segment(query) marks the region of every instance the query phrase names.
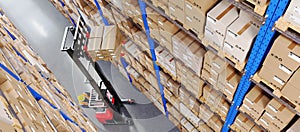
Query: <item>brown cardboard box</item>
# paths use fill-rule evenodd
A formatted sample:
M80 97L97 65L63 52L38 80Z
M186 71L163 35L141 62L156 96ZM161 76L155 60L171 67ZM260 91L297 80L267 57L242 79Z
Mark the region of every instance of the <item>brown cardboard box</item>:
M184 0L176 0L181 2L178 3L174 1L169 1L169 8L170 16L174 18L176 20L177 20L182 23L184 22Z
M169 21L165 19L161 19L161 17L158 21L159 32L160 32L161 37L165 39L166 41L171 43L172 41L172 36L178 32L179 30L179 28L175 25Z
M213 7L218 1L216 0L187 0L194 4L198 6L201 10L204 14L205 13Z
M273 116L271 117L273 122L274 123L279 125L280 124L287 125L292 119L295 115L296 114L282 104L277 100L273 98L268 104L265 109L269 114L265 114L268 116Z
M200 105L199 111L199 115L198 115L200 119L201 119L205 122L209 122L207 121L215 114L207 108L207 107L202 104L203 105Z
M238 18L238 14L237 9L234 5L232 5L226 1L221 1L221 2L208 12L207 15L205 30L205 38L210 41L214 43L216 45L221 48L223 48L223 44L226 34L226 30L228 26Z
M293 86L293 85L289 83L287 84L286 84L282 91L281 91L283 95L287 97L289 100L298 105L300 105L300 97L299 99L300 92L299 88Z
M189 97L191 96L189 92L182 88L179 90L179 96L181 101L185 104L189 104Z
M278 131L282 130L271 122L273 121L271 121L266 118L266 114L264 114L259 118L258 123L259 124L262 126L266 129L272 132L274 131Z
M254 125L255 125L254 122L253 122L247 118L247 117L242 114L238 114L238 115L235 120L234 124L239 127L240 130L243 131L247 131L249 132Z
M13 132L16 130L12 127L14 126L10 126L12 125L8 123L1 120L0 121L0 127L1 125L0 131L7 132Z
M251 110L255 112L254 119L257 119L263 112L265 107L266 107L270 100L269 97L265 96L262 90L262 89L257 86L256 86L252 88L247 94L243 102L243 106L244 105L248 106ZM245 111L246 113L250 111Z
M243 63L245 60L252 44L255 40L255 38L259 30L259 24L258 20L246 12L242 11L240 11L240 17L229 26L227 30L225 41L224 45L223 50L234 57L238 62ZM249 40L246 43L245 40Z
M279 74L275 72L275 71L279 71L280 72L279 70L276 66L275 68L273 67L270 68L263 66L260 72L259 71L259 76L265 80L270 83L270 85L274 86L276 88L281 90L282 88L286 83L287 79L285 80L279 77L278 75L280 75L280 73ZM274 70L274 73L273 71Z
M230 104L223 98L221 98L219 105L218 103L217 111L219 111L218 114L219 112L221 116L226 117L227 114L229 110L230 106Z
M222 127L223 127L223 123L222 122L218 117L214 115L214 117L213 115L209 121L208 121L207 125L211 127L214 131L221 131Z
M297 87L300 85L299 80L300 74L300 70L298 69L293 75L290 79L287 84L291 85L298 89L299 91L300 89L300 88Z
M300 24L298 20L300 17L300 15L298 11L299 7L298 8L299 0L292 0L283 17L286 21L290 23L296 27L300 27Z
M289 132L297 132L300 128L299 129L300 125L300 120L299 119L286 131Z
M196 129L199 131L209 132L213 132L213 130L206 124L202 121L199 123L199 127Z
M206 16L205 17L206 12L202 12L201 9L192 3L188 1L185 1L185 18L184 25L188 26L191 30L195 32L197 35L202 37L204 33L204 29Z
M281 35L275 41L266 59L273 57L277 58L277 60L275 59L277 64L279 63L284 65L293 72L299 67L300 63L300 45L299 47L296 43ZM269 65L264 63L263 65Z

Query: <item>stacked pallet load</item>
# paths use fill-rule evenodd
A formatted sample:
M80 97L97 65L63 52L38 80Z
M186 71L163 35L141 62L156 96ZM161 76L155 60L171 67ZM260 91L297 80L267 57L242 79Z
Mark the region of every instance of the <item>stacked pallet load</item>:
M95 26L91 28L91 32L89 38L87 46L87 51L89 55L92 59L95 62L99 60L104 60L108 61L112 60L112 58L116 57L116 55L117 51L120 46L122 40L122 36L117 26L112 26L114 25L110 26Z
M8 131L12 130L21 131L23 130L28 131L96 131L97 129L87 117L85 116L80 108L71 97L66 90L58 81L53 74L47 67L46 63L34 52L22 35L2 12L0 18L0 22L2 26L0 30L1 34L0 46L1 48L1 77L0 82L1 102L4 109L8 114L1 114L1 122L5 127L1 127L2 131Z

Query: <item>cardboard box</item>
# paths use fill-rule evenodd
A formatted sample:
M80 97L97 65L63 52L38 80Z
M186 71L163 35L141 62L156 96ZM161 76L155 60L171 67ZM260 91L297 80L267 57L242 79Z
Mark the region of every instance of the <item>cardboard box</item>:
M172 36L178 32L179 30L179 28L175 25L169 21L164 18L159 18L158 22L159 32L162 38L166 40L166 41L171 43L172 41Z
M190 44L195 40L182 31L179 31L181 32L177 32L172 38L173 48L173 55L177 58L184 62L184 58L183 60L182 56L186 51L186 50Z
M7 132L11 132L15 131L14 127L10 125L12 124L5 122L1 120L0 119L0 124L1 126L0 131Z
M201 10L204 14L205 13L213 7L218 1L219 0L187 0L194 4L198 6Z
M298 21L300 17L299 8L298 3L299 5L299 0L292 0L287 9L283 17L286 20L292 24L298 27L300 27L300 22Z
M202 104L201 106L200 104L199 115L198 114L199 118L203 120L204 122L208 122L211 117L214 116L214 113L207 108L207 107Z
M300 100L299 96L300 92L299 88L298 88L294 86L290 83L286 84L284 88L283 88L281 92L282 92L283 95L289 99L289 100L298 105L300 105Z
M278 75L282 75L284 74L279 74L282 73L279 68L275 67L271 68L269 68L265 66L263 66L260 71L259 74L259 76L268 82L268 83L276 88L281 90L284 85L285 85L287 81L286 77L285 79L279 77ZM275 72L275 71L279 71L281 73L278 74L278 72ZM273 71L274 69L274 72Z
M208 121L207 125L211 127L214 131L221 131L222 127L223 127L223 123L222 122L218 117L214 115L214 117L213 115L209 121Z
M282 104L277 100L273 98L268 104L265 109L266 110L265 114L271 118L273 123L278 125L278 126L282 128L288 124L293 118L295 115L296 114ZM281 124L283 125L280 125Z
M262 90L262 89L257 86L255 86L248 92L244 99L242 107L245 107L246 109L247 110L243 112L250 113L249 115L253 115L254 116L253 119L258 119L258 118L263 112L265 108L269 102L270 101L269 97L265 96Z
M234 123L237 127L238 126L241 131L247 131L249 132L255 124L245 116L242 114L238 114L238 115L235 120Z
M184 0L177 0L182 2L178 3L175 3L175 0L173 4L173 1L169 1L169 10L171 18L175 18L174 19L179 21L179 22L183 23L185 19L183 18L185 18L184 15ZM178 6L181 5L183 6Z
M199 123L199 127L196 129L199 131L209 132L213 132L213 130L206 124L204 124L206 123L202 121Z
M243 63L245 60L253 42L255 41L255 38L259 30L259 24L257 19L253 17L249 14L243 11L240 11L240 17L236 20L228 27L225 39L225 41L223 49L226 53L233 56L238 62ZM244 41L247 40L249 41Z
M266 58L267 61L270 58L274 58L271 60L273 60L278 64L282 64L288 68L292 74L300 65L300 45L299 47L296 43L281 35L275 40L273 45L269 53ZM264 63L263 65L265 66L269 64ZM271 62L270 60L269 62ZM270 66L271 68L271 65Z
M268 119L268 117L266 117L266 114L264 114L259 118L258 123L259 124L265 128L266 129L273 132L274 131L280 131L281 129L277 126L273 124L271 120Z
M206 16L205 17L206 12L201 11L201 8L198 7L192 3L188 1L185 1L185 19L184 24L197 34L197 35L202 37L204 33L205 22Z
M226 34L227 27L238 18L238 13L237 8L226 1L221 1L221 2L208 12L207 14L205 30L205 38L210 41L214 43L216 45L221 48L223 48L223 44Z

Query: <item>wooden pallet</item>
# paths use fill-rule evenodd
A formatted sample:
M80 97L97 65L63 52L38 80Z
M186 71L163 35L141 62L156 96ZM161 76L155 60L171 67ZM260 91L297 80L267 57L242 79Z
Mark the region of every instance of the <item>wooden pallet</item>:
M240 62L235 59L233 59L235 58L225 52L223 53L225 57L225 60L226 58L229 62L230 60L234 65L235 68L239 71L243 71L244 68L246 64L246 59L244 62Z
M265 13L269 4L269 3L262 5L260 5L256 3L251 0L239 0L241 3L252 8L254 12L262 16L264 16Z
M281 30L284 31L292 30L290 31L294 32L297 32L299 36L300 34L300 27L295 25L295 24L292 23L287 21L287 20L282 17L281 18L280 17L276 23L275 22L275 27L276 27Z
M258 71L252 78L252 80L253 80L258 83L268 87L269 88L273 91L277 90L279 88L277 88L271 84L267 81L262 78L258 75Z
M204 34L197 34L196 31L193 30L193 28L188 26L189 25L183 24L183 27L191 33L196 36L201 40L204 38Z
M290 106L298 112L300 113L300 103L298 104L289 99L287 96L283 95L281 91L279 91L281 90L277 88L269 83L265 80L260 77L259 76L257 73L252 77L252 80L256 81L255 82L263 85L271 91L274 96L280 99L280 101L282 101L289 105Z

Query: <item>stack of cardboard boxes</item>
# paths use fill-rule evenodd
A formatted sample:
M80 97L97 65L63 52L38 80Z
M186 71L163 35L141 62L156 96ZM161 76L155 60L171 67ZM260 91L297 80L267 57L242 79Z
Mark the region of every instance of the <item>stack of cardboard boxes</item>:
M247 13L243 11L240 11L239 18L234 21L228 28L226 34L226 38L225 36L223 51L229 55L233 58L238 62L242 63L245 61L252 44L255 40L257 34L259 30L259 24L257 19L251 16Z
M277 27L282 30L285 31L289 29L289 28L299 33L300 31L300 21L299 23L300 14L298 10L299 10L299 6L298 4L300 1L298 0L291 0L291 1L284 15L280 18L276 24L276 28Z
M244 115L245 114L239 113L236 118L232 126L232 130L233 128L235 131L242 132L246 131L251 132L249 131L254 132L260 132L264 130L261 130L261 128L254 124L256 123L253 122Z
M226 32L229 25L235 21L238 17L239 16L237 8L233 5L229 3L226 1L223 0L212 9L207 13L206 23L205 30L205 39L213 43L213 44L221 49L223 48L224 40L226 36Z
M163 17L161 16L159 16L158 23L160 38L159 36L157 40L160 42L160 46L161 45L168 49L169 51L169 52L173 53L173 47L172 40L172 36L176 34L179 30L179 28Z
M199 99L202 95L202 89L204 85L204 81L199 77L192 71L181 63L177 62L176 62L177 80L178 81L189 91L193 94L194 97Z
M265 111L259 119L258 122L258 124L260 124L265 128L270 131L280 131L288 125L295 115L295 113L290 110L282 104L277 100L273 98L267 105L265 109Z
M122 36L118 28L119 27L113 26L95 26L97 27L93 27L91 32L87 48L87 50L90 56L93 60L93 61L102 60L110 60L115 57L116 57L116 53L121 43L122 37Z
M192 69L196 74L198 76L200 76L201 71L202 67L203 59L205 51L200 45L199 43L193 40L193 38L192 38L184 32L183 31L179 31L172 37L173 51L173 55L181 61L188 67Z
M204 58L204 62L202 71L201 78L209 82L212 86L220 91L226 95L229 100L232 100L235 92L239 83L239 81L241 77L234 69L233 67L232 67L222 59L210 51L207 51Z
M243 104L240 108L240 110L246 113L250 116L255 120L259 119L259 118L262 114L263 113L265 108L269 102L270 100L271 99L267 96L265 94L262 90L262 89L257 86L255 86L249 91L245 97Z
M174 58L172 54L171 54L166 50L160 46L159 46L155 48L156 57L157 59L157 63L168 73L175 79L177 75L176 72L175 58Z
M184 14L184 4L185 0L172 0L174 1L169 1L169 9L170 17L175 20L176 20L181 23L184 23L185 19Z
M199 38L202 38L204 33L204 29L206 20L206 15L209 10L217 3L217 0L185 0L184 7L184 14L185 18L183 24L184 28L192 30L195 34L197 34Z
M298 71L300 64L300 46L294 42L283 36L279 36L275 41L269 53L266 58L260 71L258 74L263 80L267 82L269 86L275 90L277 89L281 91L283 95L287 98L293 103L299 105L299 101L298 94L300 90L297 88L299 80L299 69Z

